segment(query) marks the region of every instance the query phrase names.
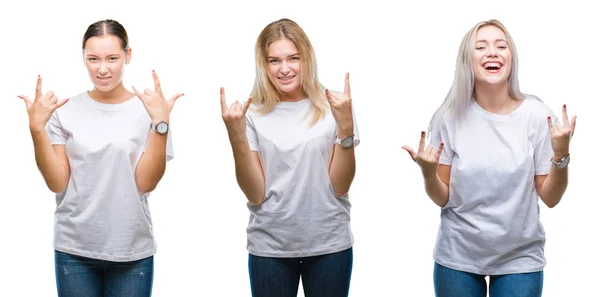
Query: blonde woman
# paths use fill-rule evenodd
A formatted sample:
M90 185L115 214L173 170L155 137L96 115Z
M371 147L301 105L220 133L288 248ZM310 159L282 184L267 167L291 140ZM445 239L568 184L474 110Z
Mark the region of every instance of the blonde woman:
M355 160L354 147L360 142L353 114L348 74L346 74L344 93L337 93L324 89L319 82L314 50L304 31L293 20L281 19L266 26L257 38L255 50L256 58L256 78L250 99L244 103L236 102L227 108L224 90L221 89L222 116L227 128L234 156L237 181L248 201L250 217L247 233L247 246L249 253L249 272L252 295L256 297L271 296L286 297L296 296L301 276L305 297L325 296L331 297L348 295L353 260L352 247L354 241L350 226L350 205L348 194L355 172Z
M434 284L436 297L485 297L488 289L485 277L490 276L489 297L541 297L543 282L545 232L539 220L538 196L548 207L556 207L567 188L569 145L575 126L575 117L570 122L564 105L562 111L562 124L557 120L550 109L536 97L521 93L518 82L518 64L516 47L509 33L498 20L479 22L464 37L458 55L454 83L442 106L434 115L430 123L431 143L425 148L425 131L421 135L421 141L417 152L404 145L411 157L421 167L427 195L441 208L441 222L434 254Z

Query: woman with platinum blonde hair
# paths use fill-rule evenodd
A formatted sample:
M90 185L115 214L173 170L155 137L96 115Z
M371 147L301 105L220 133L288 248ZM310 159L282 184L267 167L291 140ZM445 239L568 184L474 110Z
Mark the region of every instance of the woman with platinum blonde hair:
M354 240L350 225L350 205L348 193L355 174L355 162L354 147L359 144L357 125L354 119L348 74L346 74L344 92L338 93L323 88L318 79L314 49L302 28L291 20L281 19L266 26L258 37L255 48L256 76L250 99L244 103L236 102L227 107L224 90L221 89L222 116L227 129L234 157L237 181L248 201L250 216L247 232L248 264L252 297L296 297L301 277L305 297L348 297L353 258L352 247Z
M543 282L545 232L539 219L538 196L550 209L558 204L566 190L568 181L569 145L575 126L575 117L569 120L565 104L562 109L562 123L554 116L552 111L535 96L523 94L519 89L517 52L514 42L505 27L497 19L477 23L464 37L458 53L454 82L443 104L434 115L429 126L431 143L426 147L426 132L422 132L418 150L403 146L421 169L427 194L435 204L441 207L441 221L434 253L434 289L437 297L485 297L488 291L485 277L490 276L489 297L541 297Z

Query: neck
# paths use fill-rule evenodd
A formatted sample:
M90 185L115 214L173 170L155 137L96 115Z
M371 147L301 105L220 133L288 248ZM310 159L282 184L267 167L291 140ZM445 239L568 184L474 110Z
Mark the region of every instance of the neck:
M305 94L302 89L300 85L299 87L294 90L290 92L284 93L280 93L279 101L282 102L296 102L306 98L306 94Z
M91 98L102 103L115 104L121 103L130 99L134 94L125 89L122 82L117 86L109 91L101 91L96 88L89 92Z
M510 114L518 105L518 101L510 97L508 86L508 81L507 83L496 85L475 83L474 96L476 102L485 110L492 113L501 114Z

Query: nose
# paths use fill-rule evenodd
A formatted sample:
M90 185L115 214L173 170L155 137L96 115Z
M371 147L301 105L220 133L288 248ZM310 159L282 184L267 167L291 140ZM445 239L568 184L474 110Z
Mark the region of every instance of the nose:
M287 61L283 61L281 65L281 67L280 72L284 75L285 75L290 72L291 68L287 65Z
M107 74L108 70L108 69L107 65L103 62L102 62L99 69L99 73L102 75Z
M498 57L498 53L496 48L492 46L490 47L489 47L487 52L486 55L488 57Z

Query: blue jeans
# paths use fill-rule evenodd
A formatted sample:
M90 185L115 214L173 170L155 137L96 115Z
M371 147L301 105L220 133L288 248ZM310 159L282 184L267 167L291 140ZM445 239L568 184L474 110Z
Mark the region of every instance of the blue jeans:
M434 287L436 297L486 297L487 293L487 286L485 276L451 269L435 263L434 270ZM541 297L543 285L543 270L537 272L500 275L490 275L489 297Z
M147 297L151 296L153 277L153 256L141 260L129 262L114 262L83 257L55 251L55 269L57 289L59 297L78 297L82 296L89 297Z
M352 248L339 252L311 257L295 258L284 258L262 257L250 255L248 264L252 297L297 297L300 276L302 278L303 289L305 297L348 297L353 258Z

